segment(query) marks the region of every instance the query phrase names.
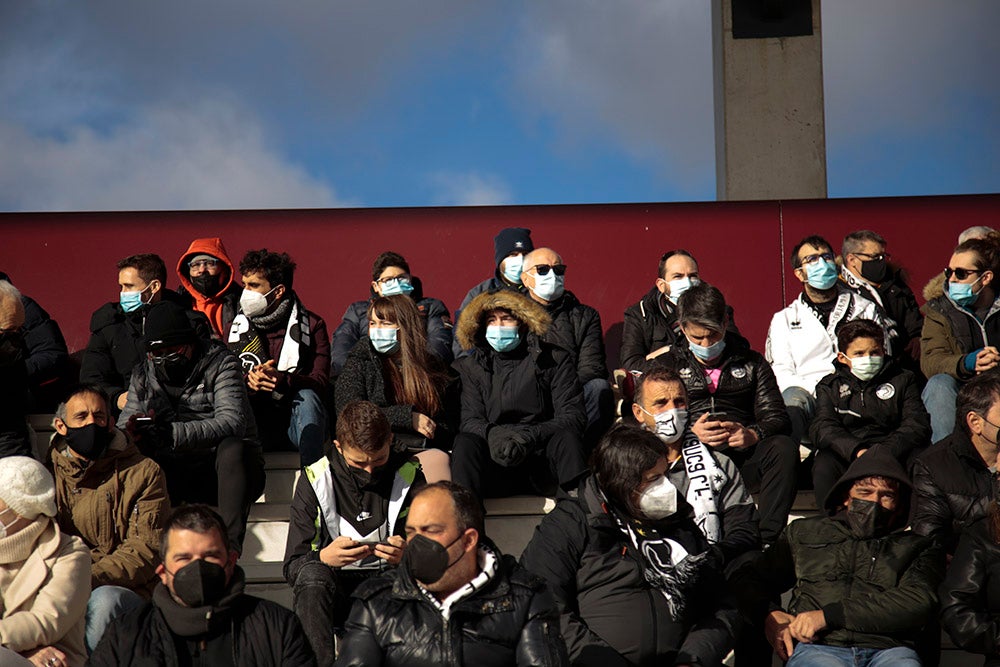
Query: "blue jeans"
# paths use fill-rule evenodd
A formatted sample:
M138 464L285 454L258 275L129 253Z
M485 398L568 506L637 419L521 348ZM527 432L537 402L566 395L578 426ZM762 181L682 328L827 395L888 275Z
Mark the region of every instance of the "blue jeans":
M798 643L785 667L921 667L921 661L914 650L906 647L896 647L888 649L875 649L836 647L817 644Z
M789 415L792 427L791 438L799 445L810 445L809 427L815 412L816 399L812 393L801 387L793 386L785 389L782 393L782 397Z
M959 390L959 384L955 378L946 374L936 374L929 379L922 392L921 396L925 407L930 417L932 432L932 442L935 443L952 434L955 427L957 394Z
M326 434L327 416L326 409L320 397L315 390L307 389L302 389L297 391L292 400L292 407L287 435L292 444L299 450L302 467L307 466L322 458Z
M94 589L89 597L85 619L85 645L89 655L100 641L111 622L117 617L137 609L144 604L144 599L131 590L122 587L110 585L104 585Z

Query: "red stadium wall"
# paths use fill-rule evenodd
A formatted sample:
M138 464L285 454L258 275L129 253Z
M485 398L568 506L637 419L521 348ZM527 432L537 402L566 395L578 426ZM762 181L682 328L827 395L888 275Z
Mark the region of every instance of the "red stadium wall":
M699 259L703 278L719 286L735 309L738 324L757 349L762 349L771 315L800 291L786 258L794 244L804 236L819 232L838 248L845 233L869 227L885 236L893 258L907 269L919 301L921 287L946 264L958 232L972 225L985 224L1000 228L1000 195L974 196L727 203L530 206L525 207L89 213L1 214L0 267L22 291L36 299L60 324L72 352L86 346L90 314L103 303L117 298L115 261L135 252L155 252L166 260L170 272L192 238L221 236L235 263L249 249L264 247L289 252L298 264L295 287L307 306L325 318L332 332L350 302L367 297L372 258L389 248L403 254L423 281L425 294L441 299L454 311L469 288L493 273L492 235L505 226L530 227L536 246L547 245L561 253L569 268L566 287L600 311L608 340L609 364L615 366L623 312L652 286L659 257L666 250L683 246ZM178 284L175 274L170 276L171 288Z

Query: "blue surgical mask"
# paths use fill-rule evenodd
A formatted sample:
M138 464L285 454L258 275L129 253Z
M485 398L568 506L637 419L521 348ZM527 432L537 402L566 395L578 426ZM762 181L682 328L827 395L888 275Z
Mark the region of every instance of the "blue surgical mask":
M518 285L522 284L521 276L523 265L523 255L508 256L503 262L503 275L508 282Z
M499 352L507 352L517 348L520 343L521 339L519 328L515 326L509 327L494 325L488 325L486 331L486 339L493 349Z
M883 356L870 356L868 357L858 357L850 358L850 367L851 373L860 380L867 381L876 376L881 369L883 364Z
M694 356L705 362L710 362L719 358L725 349L725 339L723 338L718 341L706 347L693 342L689 338L688 342L689 348Z
M381 296L386 297L396 295L409 295L415 290L409 278L398 278L389 280L383 283L381 289Z
M819 290L828 290L836 284L838 277L838 273L835 263L823 259L819 259L811 263L806 265L807 283L812 287Z
M150 289L151 285L149 285L144 289L139 291L129 292L121 291L119 300L123 311L127 313L133 312L146 303L142 297L143 293Z
M394 353L399 347L398 336L398 329L385 327L369 327L369 337L375 350L382 355Z
M534 275L535 286L532 290L539 298L549 302L556 300L564 294L564 280L565 276L560 276L556 275L555 271L550 270L546 275Z
M947 284L948 294L952 301L961 307L965 308L976 302L980 292L974 292L973 287L983 277L981 277L972 283L962 283L950 282Z

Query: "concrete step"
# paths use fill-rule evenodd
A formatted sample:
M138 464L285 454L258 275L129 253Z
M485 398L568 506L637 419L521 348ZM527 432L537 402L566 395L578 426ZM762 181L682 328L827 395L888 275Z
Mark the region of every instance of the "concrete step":
M259 584L255 583L248 583L244 591L248 594L275 602L289 609L293 609L293 591L287 584L281 583L280 584L268 583Z

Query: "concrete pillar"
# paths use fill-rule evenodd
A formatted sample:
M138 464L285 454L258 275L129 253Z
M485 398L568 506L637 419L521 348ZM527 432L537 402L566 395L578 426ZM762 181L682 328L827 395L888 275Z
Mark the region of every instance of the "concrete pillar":
M820 0L812 0L812 35L790 37L734 38L732 3L753 0L713 0L713 34L715 101L717 196L719 201L775 199L823 198L827 196Z

